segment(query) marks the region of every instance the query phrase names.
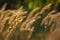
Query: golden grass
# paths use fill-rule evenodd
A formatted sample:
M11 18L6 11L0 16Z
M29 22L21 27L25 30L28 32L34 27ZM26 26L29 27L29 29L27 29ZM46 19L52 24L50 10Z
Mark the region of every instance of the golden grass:
M28 12L24 10L23 7L21 7L18 9L17 10L5 10L6 4L3 5L3 8L1 9L1 12L0 12L0 33L2 37L2 39L0 38L1 40L3 39L3 40L9 40L9 37L12 33L17 27L18 24L22 26L19 27L20 29L19 31L23 32L24 31L26 30L26 31L29 31L27 38L29 40L32 34L33 30L34 30L34 26L32 27L33 24L34 24L35 21L41 17L37 15L39 15L39 13L36 14L35 13L39 8L37 8L35 9L29 13L28 17L24 16ZM7 26L8 28L6 30L4 30L4 32L3 32L3 29L5 28L5 25L8 19L8 24L9 24L9 26ZM22 22L24 20L25 17L27 18L26 21L24 21L23 23ZM22 23L22 24L19 24L19 23ZM24 28L24 27L26 27ZM21 30L21 29L23 29ZM22 31L22 30L24 30ZM35 15L34 15L35 14ZM34 16L33 15L34 15ZM32 28L31 28L32 27Z
M47 40L60 40L60 12L55 12L54 10L52 11L42 20L42 24L41 25L45 24L43 25L47 27L45 28L50 27L50 31L48 32L50 32L48 38L47 36Z
M30 40L30 39L33 40L34 39L34 40L37 40L37 39L34 39L34 36L33 39L30 38L32 37L32 33L35 31L34 29L35 29L35 25L34 25L36 21L42 17L38 15L42 14L43 12L45 12L45 10L49 9L52 4L51 3L48 4L41 9L41 11L38 12L39 9L39 7L38 7L29 12L29 14L28 11L25 11L25 9L23 8L23 6L21 6L19 9L16 9L16 10L5 10L7 4L4 4L0 12L0 40ZM60 12L58 12L56 13L56 11L55 10L53 10L49 12L48 15L45 18L43 18L41 25L47 26L46 25L49 25L47 27L51 26L50 30L51 34L50 34L51 36L50 35L48 39L52 40L52 37L54 37L55 38L54 35L55 35L55 33L57 32L57 34L59 35L60 31L58 29L59 28L59 24L60 24L60 19L59 19L60 18ZM8 25L7 25L7 29L5 31L4 28L5 28L6 21ZM40 40L40 37L38 38L38 40ZM55 31L54 31L54 27L55 27ZM28 15L25 15L25 14L28 14ZM18 31L16 31L16 28ZM19 36L19 38L16 37ZM59 38L60 36L58 36ZM55 39L53 39L53 40L55 40ZM39 36L41 36L39 35ZM7 21L8 21L8 22ZM55 25L56 25L56 26ZM18 29L17 28L18 28ZM4 31L3 31L4 30ZM26 32L27 31L27 32ZM37 35L37 34L36 34ZM57 36L56 36L57 37ZM51 38L51 39L50 38Z

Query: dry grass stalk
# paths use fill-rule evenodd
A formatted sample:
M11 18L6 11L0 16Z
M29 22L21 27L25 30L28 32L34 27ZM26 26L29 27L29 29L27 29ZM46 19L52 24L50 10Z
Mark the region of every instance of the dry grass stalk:
M12 22L12 24L9 26L9 28L5 31L5 33L3 33L3 36L5 34L6 35L5 40L7 40L7 39L10 35L12 32L16 28L16 26L19 22L22 22L22 21L24 17L23 18L17 18L17 19L15 19L15 21ZM6 35L7 34L7 35Z
M11 19L9 21L9 25L14 19L14 18L18 16L18 17L22 14L24 14L20 11L23 9L19 10L13 11L14 15L13 13L12 17L10 17ZM24 12L24 11L23 10L23 12Z
M51 27L50 30L50 32L48 40L60 40L60 12L55 13L55 11L50 12L44 19L43 18L42 24L47 25ZM50 18L50 19L49 20L49 18Z
M60 19L60 12L56 13L54 12L56 11L51 11L43 20L41 25L44 25L42 24L47 25L52 27L51 30L52 30L53 26L59 24L60 24L59 21L60 21L59 17Z
M4 40L8 40L9 37L10 35L14 31L14 29L16 29L16 27L18 25L18 23L22 22L25 16L24 16L28 12L23 9L23 7L20 8L16 10L9 10L9 11L7 11L8 12L4 11L4 12L6 12L6 14L3 13L2 11L3 14L1 15L2 18L0 20L1 20L1 23L3 25L3 27L1 28L3 30L4 25L7 19L8 20L8 19L5 18L9 17L9 25L8 28L6 29L6 31L4 31L2 34L3 34L4 37ZM24 32L24 31L29 31L29 33L27 35L27 39L30 40L32 33L34 31L34 28L35 28L33 24L34 24L34 22L36 22L40 17L39 14L43 13L43 12L45 12L45 10L51 6L51 3L49 3L49 4L42 8L42 10L40 12L37 12L39 10L39 8L36 8L32 10L31 12L29 13L25 21L21 24L20 29L21 32ZM54 12L49 13L49 17L53 16L53 15L50 14L55 12ZM48 23L47 21L46 22L44 20L42 24ZM1 9L4 10L5 9L5 7ZM55 17L55 14L53 18L50 19L53 19ZM45 20L47 19L48 20L48 15L47 18ZM11 16L9 16L11 14ZM33 15L35 15L33 16ZM4 19L2 20L2 19ZM2 21L4 21L2 22ZM22 37L24 37L22 36ZM37 13L36 12L37 12ZM36 14L35 14L36 13ZM3 16L4 16L4 17ZM6 19L6 20L5 19ZM50 22L49 22L50 23ZM3 24L2 23L3 23ZM24 34L24 33L23 33ZM25 40L26 40L26 39Z
M38 18L39 13L35 14L35 16L33 16L34 14L38 9L39 8L35 8L32 12L30 12L25 22L22 23L21 28L21 29L30 21L34 19L38 19L39 17Z
M55 16L52 14L56 12L54 10L50 12L49 12L47 16L43 19L41 25L45 25L48 24L49 19L53 17L51 16Z
M26 16L22 17L16 19L12 22L7 30L7 31L4 32L10 32L10 30L13 30L19 22L22 22L23 18L26 18L24 17Z
M35 12L36 11L38 10L38 8L34 9L33 11L29 13L28 17L26 18L26 20L21 24L20 30L21 32L24 32L24 31L29 31L27 38L29 40L32 34L33 31L34 31L34 26L33 27L32 26L34 24L35 21L41 17L37 15L39 15L39 13L37 13L34 15ZM33 15L34 15L34 16ZM32 27L32 28L31 27ZM26 40L26 39L25 40Z
M51 19L49 23L50 26L52 24L52 26L50 32L52 32L55 26L55 30L56 28L59 28L59 25L60 25L60 12L55 14ZM52 23L53 23L53 24Z
M1 33L3 29L7 20L11 17L10 14L11 16L13 12L9 10L1 12L0 21L0 31Z
M15 29L18 23L22 22L25 16L23 16L24 13L26 13L25 11L22 10L21 12L19 9L18 12L15 12L14 10L12 16L11 16L9 21L12 21L9 27L5 32L3 32L3 36L7 36L5 37L5 40L7 40L10 35L14 29ZM15 17L16 17L16 18ZM12 19L11 19L12 18ZM15 18L15 19L14 18ZM12 20L13 20L13 21Z
M22 8L22 6L20 9L16 10L16 13L14 10L14 13L12 17L10 18L9 23L10 23L14 20L15 16L16 18L23 15L27 13L27 11L24 11Z
M38 7L34 9L28 14L28 15L27 19L32 18L32 17L36 11L38 11L39 8Z
M3 19L0 24L0 33L1 33L7 20L10 18L8 17L7 17Z
M4 11L7 5L7 3L5 3L0 11L0 12Z
M44 11L45 12L46 9L51 8L49 7L53 4L50 3L48 4L41 9L40 13L41 15Z
M0 23L4 15L2 13L0 16Z
M30 39L32 35L33 30L34 32L34 27L30 28L32 29L28 28L29 32L30 31L28 36L28 40L30 40Z
M20 9L17 10L5 10L5 6L6 6L6 4L4 5L4 8L2 8L0 13L0 32L2 32L2 35L4 37L4 39L6 39L7 40L11 33L12 33L12 31L16 28L17 25L18 25L18 23L22 22L25 17L25 16L22 16L28 12L23 10L21 7ZM8 26L8 29L6 29L6 31L2 32L3 29L5 26L6 21L9 19L9 22L12 21L9 25L11 26ZM15 17L16 17L16 18ZM15 19L14 18L15 18ZM13 20L13 21L12 20Z
M49 40L60 40L60 12L57 12L53 10L52 11L48 13L48 14L42 21L41 25L43 25L49 27L50 27L50 33L48 39Z

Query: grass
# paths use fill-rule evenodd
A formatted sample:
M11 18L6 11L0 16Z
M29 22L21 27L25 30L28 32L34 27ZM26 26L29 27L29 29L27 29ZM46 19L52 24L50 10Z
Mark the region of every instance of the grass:
M54 38L53 39L54 40L55 38L56 37L58 37L57 40L58 40L58 39L60 36L59 36L60 34L59 34L58 33L60 32L60 30L56 30L59 28L60 18L59 20L60 16L60 12L56 12L56 10L53 10L48 12L46 11L47 9L48 8L53 4L50 3L48 4L39 11L37 11L41 8L39 7L35 8L31 11L29 12L24 9L22 5L19 9L13 10L5 10L5 8L7 4L4 4L0 11L0 40L45 40L49 39L47 40L52 40L52 38L53 36ZM38 28L42 28L41 27L43 24L44 26L43 25L44 28L42 32L36 32L35 29L35 24L38 20L41 20L42 16L41 15L45 13L45 12L48 14L42 19L42 23L39 21L40 23ZM49 32L46 32L48 28L50 29ZM57 35L58 34L57 36L55 36L54 36L56 32L57 32ZM40 29L38 30L41 31ZM43 16L44 16L45 15L43 15ZM6 27L6 25L7 25L7 26ZM37 27L37 26L36 25L36 27ZM55 28L54 29L54 27L55 27ZM44 29L45 29L45 30L44 31ZM50 37L50 35L51 35L51 36ZM50 39L50 38L51 38L51 39Z

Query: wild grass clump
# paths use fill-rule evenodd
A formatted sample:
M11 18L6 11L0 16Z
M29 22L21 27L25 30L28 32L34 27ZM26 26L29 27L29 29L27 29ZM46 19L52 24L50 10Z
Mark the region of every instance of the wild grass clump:
M60 12L56 12L56 10L51 11L42 21L42 24L40 25L44 25L46 28L50 27L49 33L49 37L48 38L47 36L48 40L60 40Z
M37 8L33 9L33 11L31 11L28 15L28 16L26 16L26 13L29 13L23 9L23 7L22 6L20 8L16 10L5 10L5 6L6 6L6 4L3 5L3 8L1 9L1 12L0 12L0 34L1 36L0 36L0 40L29 40L32 34L33 31L34 31L34 25L33 25L35 21L38 20L40 18L40 16L38 16L39 15L39 13L36 14L34 13L40 8L37 7ZM6 28L6 25L7 25L7 28ZM16 28L18 31L16 31ZM18 38L17 36L19 36ZM24 32L27 31L27 32ZM13 33L13 36L12 36ZM26 35L26 38L25 38ZM8 23L6 24L6 23ZM26 34L26 33L28 33ZM34 14L35 14L35 15ZM33 15L34 15L34 16ZM24 21L25 20L25 21ZM17 28L18 28L18 29Z
M47 30L43 30L43 31L41 34L40 32L36 33L35 30L35 27L38 27L36 26L35 25L37 21L42 19L42 24L40 20L39 23L40 21L39 27L39 29L41 25L44 25L44 29L48 28L49 26L50 28L50 33L49 31L50 35L49 33L50 37L49 35L48 39L51 38L51 40L52 40L52 37L56 38L54 37L60 37L60 36L55 35L57 36L54 36L57 31L57 34L59 35L60 32L59 29L60 24L59 26L60 22L60 18L59 20L60 16L60 12L56 12L56 10L53 10L48 12L47 9L49 9L52 4L50 3L45 6L40 10L40 7L35 8L31 11L29 12L24 9L22 5L19 9L13 10L5 10L7 4L4 4L1 10L0 11L0 40L45 40L47 35L45 31ZM47 13L47 14L46 16L42 15L44 16L40 16L45 13ZM32 34L35 32L36 34L33 36ZM40 28L39 31L41 31ZM42 18L43 17L45 18ZM53 38L53 40L54 40L54 39Z

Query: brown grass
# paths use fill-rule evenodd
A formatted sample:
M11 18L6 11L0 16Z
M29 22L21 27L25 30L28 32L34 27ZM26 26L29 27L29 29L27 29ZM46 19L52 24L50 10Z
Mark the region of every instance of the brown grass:
M19 9L16 10L5 10L6 4L3 5L3 8L1 9L1 12L0 12L0 35L2 35L0 36L0 40L10 40L10 39L13 40L14 39L14 40L19 40L16 38L15 39L10 37L12 37L12 33L15 36L14 33L16 33L16 36L17 36L17 34L19 34L20 33L20 36L21 37L20 40L23 40L24 39L24 40L29 40L31 36L33 31L34 31L34 25L33 25L35 21L38 20L40 18L40 16L38 16L39 15L39 13L35 14L36 11L40 8L37 8L30 12L29 15L26 17L26 16L24 16L28 12L23 9L23 7L20 7ZM5 24L6 24L6 22L8 21L8 26L7 26L7 29L5 31L4 28L5 28ZM18 30L18 33L16 33L16 31L14 32L14 30L18 28L17 25L19 25L19 30ZM26 20L24 22L22 22L24 19L26 17ZM27 35L26 35L26 32L24 33L24 31L29 31L29 32L27 32ZM24 39L24 34L27 37ZM21 24L21 23L23 23ZM34 14L35 14L35 15ZM33 15L34 15L34 16ZM32 28L31 28L32 27ZM4 30L4 31L3 30ZM22 34L21 34L22 33ZM11 35L11 36L10 35Z
M46 27L50 27L50 30L49 33L50 31L49 36L48 38L47 36L48 40L60 40L60 12L55 13L57 12L54 11L52 11L42 20L42 24L40 25L43 25L43 23ZM46 26L47 25L49 26Z
M50 3L41 9L41 11L40 12L37 11L39 10L39 7L36 8L31 11L29 13L27 11L25 11L25 9L22 6L19 9L16 9L16 10L5 10L7 4L4 4L0 12L0 40L44 40L43 37L45 35L44 32L43 33L37 33L36 35L32 37L32 35L35 30L34 30L35 29L35 25L34 25L37 20L41 18L41 16L38 16L44 12L45 12L45 10L47 10L47 8L49 8L52 4ZM53 10L52 11L48 13L48 15L45 18L44 17L41 24L42 26L44 24L44 27L46 26L46 29L47 27L50 27L50 34L49 34L49 37L47 37L48 40L59 40L59 37L60 37L60 27L59 27L60 26L60 12L58 12L56 13L56 11L55 10ZM5 24L6 24L6 21L8 25L7 25L7 28L6 29L4 29L6 25ZM28 14L28 15L25 15L25 14ZM45 25L48 25L48 26ZM44 35L43 35L44 34ZM42 35L43 35L43 36Z

